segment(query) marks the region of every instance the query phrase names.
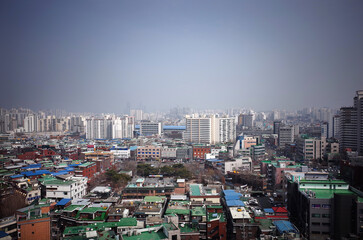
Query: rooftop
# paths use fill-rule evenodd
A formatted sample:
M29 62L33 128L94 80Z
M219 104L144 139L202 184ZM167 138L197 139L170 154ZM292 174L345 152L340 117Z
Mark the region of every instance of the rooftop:
M164 231L160 231L156 232L152 231L150 233L148 232L144 232L139 235L130 236L124 235L121 237L125 240L158 240L167 239L167 236L162 232Z
M191 184L190 187L190 195L193 196L201 196L200 184Z

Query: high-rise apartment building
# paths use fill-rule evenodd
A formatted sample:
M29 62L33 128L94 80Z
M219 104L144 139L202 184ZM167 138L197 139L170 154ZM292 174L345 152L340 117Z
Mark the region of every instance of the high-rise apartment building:
M135 121L139 121L143 120L143 111L139 109L134 109L130 110L130 115L134 117L135 117Z
M236 138L236 128L235 119L233 118L227 117L223 117L221 118L217 118L216 123L217 129L215 129L217 132L217 137L216 142L220 142L224 143L229 142L234 142Z
M342 107L340 110L340 142L341 150L350 149L353 151L357 151L359 155L363 155L363 90L358 90L354 99L354 107Z
M36 115L31 114L31 115L26 116L24 119L24 128L25 132L37 132L38 130L38 119Z
M108 139L112 138L112 119L100 119L90 118L92 119L87 119L86 130L86 138L89 139Z
M123 117L125 118L117 118L112 120L112 138L132 138L134 137L133 132L134 134L134 117L128 116Z
M235 119L228 117L217 117L214 115L210 116L201 116L203 117L186 116L186 130L184 134L184 140L188 142L197 143L204 143L213 144L223 142L234 142L236 137L236 132Z

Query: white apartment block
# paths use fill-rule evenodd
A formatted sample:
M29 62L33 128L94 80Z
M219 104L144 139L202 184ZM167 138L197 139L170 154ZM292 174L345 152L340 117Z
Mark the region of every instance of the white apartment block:
M57 200L65 198L75 199L82 198L85 194L86 196L87 182L87 178L85 177L75 177L71 176L73 177L68 178L65 180L55 178L51 180L44 181L43 184L46 188L46 198L53 199Z
M90 118L92 119L87 119L86 126L86 138L89 139L108 139L112 138L112 120L110 119L100 119Z
M134 136L134 117L126 116L123 118L117 118L112 120L112 137L113 139L118 138L133 138Z
M219 118L214 115L210 116L201 116L203 117L186 116L186 130L184 133L184 140L188 142L197 143L203 143L212 144L230 142L234 142L236 137L236 129L235 118L223 117Z

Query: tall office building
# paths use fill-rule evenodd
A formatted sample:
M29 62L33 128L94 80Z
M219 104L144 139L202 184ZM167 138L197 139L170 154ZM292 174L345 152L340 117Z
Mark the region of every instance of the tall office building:
M332 136L334 138L339 139L340 127L340 117L339 115L335 115L333 118L333 122L332 131L333 129Z
M279 132L278 136L279 144L280 147L284 147L286 144L290 144L294 142L294 126L280 126L279 128Z
M184 140L188 142L199 143L211 143L212 141L212 123L211 125L212 119L208 117L193 117L187 116L186 119L186 130L184 134Z
M321 137L329 138L330 136L329 132L330 126L328 122L325 122L321 124Z
M353 151L357 151L359 155L363 155L363 90L358 90L354 99L354 107L342 107L340 110L340 142L341 150L350 149Z
M227 142L234 142L236 137L236 132L235 119L228 117L217 117L214 115L210 116L197 117L191 116L186 116L186 130L184 134L184 140L188 142L197 143L204 143L213 144Z
M281 121L274 121L273 124L273 134L278 134L279 132L280 127L281 125Z
M251 114L240 114L238 118L238 125L245 127L252 128L253 126L253 115Z
M140 126L140 135L146 136L157 135L161 135L162 128L161 123L157 123L148 121L141 121Z

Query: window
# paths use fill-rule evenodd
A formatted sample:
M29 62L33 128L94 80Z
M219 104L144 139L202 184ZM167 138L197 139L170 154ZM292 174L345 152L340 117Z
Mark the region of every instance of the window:
M312 225L315 226L320 226L320 223L318 222L312 222Z
M64 192L64 195L68 195L68 192Z
M330 214L322 214L322 217L325 218L330 218Z
M312 204L312 208L320 208L322 206L319 204Z
M329 204L322 204L322 208L326 209L330 209L331 205Z
M330 223L322 223L323 226L330 226Z
M313 213L312 216L314 218L320 218L322 216L319 214Z

